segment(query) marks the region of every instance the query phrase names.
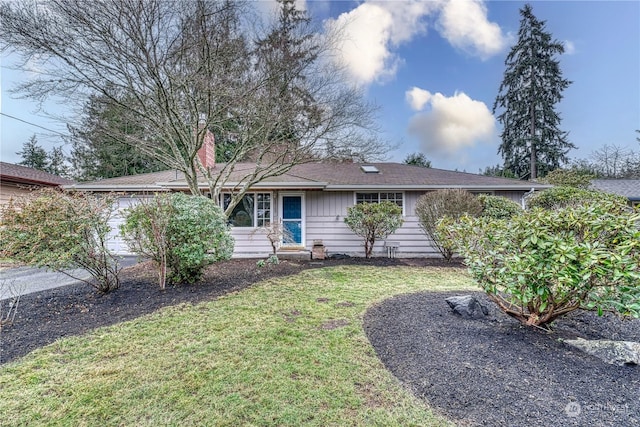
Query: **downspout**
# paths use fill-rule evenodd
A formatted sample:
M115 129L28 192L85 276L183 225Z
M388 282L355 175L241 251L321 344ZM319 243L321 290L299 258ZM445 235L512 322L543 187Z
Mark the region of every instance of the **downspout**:
M523 195L521 199L521 206L524 211L526 208L526 198L535 192L535 188L532 187L531 190L530 190Z

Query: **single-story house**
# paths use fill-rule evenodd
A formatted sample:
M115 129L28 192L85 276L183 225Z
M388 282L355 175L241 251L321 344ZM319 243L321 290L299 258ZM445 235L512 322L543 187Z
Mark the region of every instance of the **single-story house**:
M593 179L590 188L605 192L619 195L628 198L630 206L636 206L640 205L640 179Z
M7 204L14 197L27 195L32 190L45 187L57 187L71 184L75 181L39 170L19 165L4 162L0 162L0 206Z
M291 233L292 241L284 243L281 250L295 252L308 258L315 244L322 242L328 254L346 254L360 256L364 253L362 239L351 232L344 222L348 207L364 202L392 201L403 209L404 225L384 241L377 242L374 248L374 256L387 255L390 247L401 257L439 256L421 229L415 213L416 200L428 191L455 188L464 189L474 193L485 193L503 196L520 203L526 193L550 187L537 183L393 163L316 163L298 164L282 175L266 179L254 185L235 208L229 218L235 243L234 257L264 257L271 253L271 245L260 228L273 223L282 223ZM119 200L120 209L124 209L144 197L149 197L156 192L189 191L181 171L168 170L160 172L114 178L65 186L69 190L100 192L118 192L123 194ZM223 186L220 204L224 206L229 200L229 194L247 172L255 167L255 163L237 163L232 175ZM128 254L128 248L118 235L118 226L122 219L118 215L111 224L115 230L110 241L111 249L121 254ZM214 164L212 171L221 170L225 164ZM203 179L202 190L205 194L209 189Z

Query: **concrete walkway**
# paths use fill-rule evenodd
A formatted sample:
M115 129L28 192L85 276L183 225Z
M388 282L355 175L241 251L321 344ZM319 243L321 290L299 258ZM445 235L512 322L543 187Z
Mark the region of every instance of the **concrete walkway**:
M0 300L7 299L15 296L28 294L50 289L80 283L84 283L79 280L72 278L65 274L52 271L43 268L27 267L18 267L14 268L5 268L0 270ZM82 269L75 269L68 272L75 277L86 280L91 277L88 272ZM121 267L127 267L137 263L137 258L134 256L126 256L121 258L120 263Z

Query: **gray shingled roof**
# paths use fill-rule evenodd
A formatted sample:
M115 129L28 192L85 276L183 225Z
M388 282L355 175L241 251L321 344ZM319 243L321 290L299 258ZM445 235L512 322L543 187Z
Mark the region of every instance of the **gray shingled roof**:
M424 187L501 187L522 186L530 189L532 184L527 182L518 180L480 175L432 168L426 168L396 163L372 163L368 164L378 169L379 173L366 173L361 169L362 164L350 163L313 163L296 166L288 174L297 175L311 180L328 182L328 186L374 185L379 186L401 186L410 188L415 186ZM532 185L537 187L547 188L536 183Z
M629 200L636 201L640 200L640 179L599 179L591 181L591 187L598 190L627 197Z
M134 175L111 178L79 183L65 186L65 188L74 189L84 189L110 191L118 191L139 190L148 189L146 190L160 191L164 189L157 184L160 182L184 181L184 177L183 173L175 170L164 171Z
M52 174L39 170L27 167L4 162L0 162L0 180L23 184L56 185L65 185L72 184L74 181Z
M378 189L417 189L462 188L478 190L508 189L517 190L544 189L550 186L512 179L495 177L394 163L370 163L380 172L376 173L365 173L362 169L362 164L352 163L308 163L295 166L285 174L265 179L254 187L259 188L313 188L331 190L340 190L373 188ZM174 170L81 183L66 187L82 190L157 191L161 189L174 189L187 187L182 174ZM251 163L239 163L225 185L231 187L241 182L246 173L256 167ZM223 168L225 164L217 164L214 172Z

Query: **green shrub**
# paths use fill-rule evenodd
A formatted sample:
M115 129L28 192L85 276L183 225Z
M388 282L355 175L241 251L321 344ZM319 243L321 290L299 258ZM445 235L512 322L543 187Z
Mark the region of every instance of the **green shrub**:
M145 200L127 210L125 221L121 229L124 238L133 252L141 256L150 258L158 263L160 288L164 288L165 281L176 284L184 282L191 283L199 280L205 267L214 262L231 258L234 243L229 231L222 209L206 197L192 196L181 193L171 194L157 194L151 199Z
M379 203L362 203L348 208L348 213L344 220L347 225L355 234L364 238L365 257L370 258L376 240L385 238L396 230L403 224L402 213L402 209L395 203L388 201L383 201Z
M482 194L477 196L478 200L482 206L481 216L496 219L507 219L519 214L523 211L521 207L518 203L504 197Z
M599 313L613 311L637 317L640 313L640 212L616 211L616 202L603 202L551 210L536 208L507 220L465 217L456 222L446 219L439 224L439 230L464 258L474 278L496 304L505 312L527 325L545 325L557 318L577 309L597 309Z
M548 173L544 178L540 179L540 182L550 184L556 186L579 188L585 189L589 187L594 176L585 172L573 169L566 170L562 169L557 169Z
M453 256L454 252L453 248L441 239L437 231L437 225L440 220L445 217L456 219L466 214L473 216L479 215L482 211L482 205L476 196L464 190L454 189L446 189L427 193L419 197L416 204L415 212L421 227L425 233L430 238L437 249L448 262Z
M594 190L589 190L571 187L561 186L552 188L539 192L537 192L528 197L526 201L527 209L530 209L538 207L546 209L556 209L569 206L584 205L603 202L612 202L615 210L623 209L627 204L627 199L621 196L615 195Z
M2 226L0 230L0 241L1 255L29 265L44 267L70 275L67 270L81 268L89 272L93 280L89 281L76 278L89 284L102 293L107 293L119 287L119 266L116 257L107 249L107 239L111 229L108 223L115 209L115 200L112 196L98 197L83 193L67 193L52 189L43 189L34 192L28 197L12 201L2 209Z

